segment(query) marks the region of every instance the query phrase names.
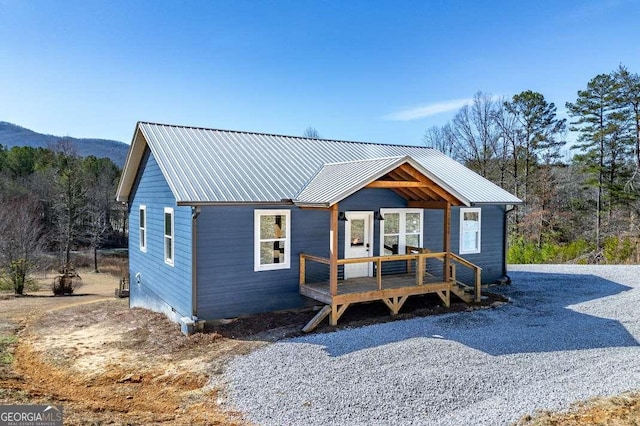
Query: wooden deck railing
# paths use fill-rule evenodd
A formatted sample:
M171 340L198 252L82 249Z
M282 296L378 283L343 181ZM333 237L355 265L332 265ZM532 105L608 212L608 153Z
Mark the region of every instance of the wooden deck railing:
M382 263L387 262L406 261L409 263L416 260L418 270L416 272L416 285L420 286L424 284L425 266L425 260L431 258L437 258L444 259L447 253L441 252L425 252L421 253L413 253L402 255L396 255L378 256L355 258L338 259L336 264L341 265L360 263L375 263L377 272L376 276L378 289L382 290ZM309 261L330 265L330 259L323 257L301 253L300 257L299 282L301 286L306 284L306 262Z
M458 283L456 275L456 263L457 263L472 270L474 279L473 285L474 289L475 301L480 303L481 291L481 274L482 268L465 259L454 253L449 253L450 257L450 280L454 283ZM429 249L411 246L407 246L406 249L407 253L428 253ZM408 270L411 271L411 266L408 261ZM438 258L437 259L444 262L444 258ZM464 283L459 283L465 285Z
M341 265L360 263L372 263L376 264L376 277L378 290L382 290L383 286L382 279L382 264L386 262L407 261L407 272L412 273L412 265L414 260L417 268L416 273L416 285L420 286L424 284L424 280L426 264L425 263L426 259L436 259L446 264L446 257L449 256L449 264L450 268L449 277L450 282L457 283L456 263L473 270L474 283L473 283L475 299L476 303L480 301L481 291L481 272L482 268L455 254L450 252L433 252L427 249L409 246L406 248L407 254L338 259L336 264ZM325 257L317 256L304 253L300 254L299 281L300 286L306 285L306 262L309 261L330 265L330 259Z

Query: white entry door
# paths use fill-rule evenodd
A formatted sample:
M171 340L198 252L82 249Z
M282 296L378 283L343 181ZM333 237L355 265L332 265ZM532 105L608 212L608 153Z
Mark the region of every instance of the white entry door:
M350 258L369 257L373 255L373 212L346 212L345 233L345 258ZM373 266L371 262L365 262L361 263L349 264L344 265L344 278L368 277L373 276Z

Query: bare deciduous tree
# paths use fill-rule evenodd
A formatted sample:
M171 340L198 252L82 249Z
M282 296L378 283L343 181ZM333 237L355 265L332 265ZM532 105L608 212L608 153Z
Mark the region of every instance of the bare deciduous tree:
M40 221L37 203L27 199L13 200L0 200L0 264L3 270L0 277L11 284L16 294L23 294L26 285L40 253L42 237L42 227Z
M319 139L320 137L320 135L317 129L311 126L310 126L306 128L302 136L306 138L310 138Z

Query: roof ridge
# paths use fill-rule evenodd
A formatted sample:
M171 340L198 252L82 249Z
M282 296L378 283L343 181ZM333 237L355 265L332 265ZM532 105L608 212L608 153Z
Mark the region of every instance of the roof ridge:
M397 147L416 148L435 151L435 149L429 147L417 145L400 144L364 141L355 141L336 139L313 138L301 136L289 135L273 133L237 130L229 129L211 128L199 126L180 125L145 121L138 121L138 124L147 124L151 125L172 127L189 129L202 130L243 134L278 137L289 138L301 140L306 140L328 142L333 142L355 144L394 146Z
M340 165L344 164L348 164L360 162L371 162L385 160L399 160L407 157L412 158L408 155L402 155L398 156L388 156L382 157L368 158L352 160L337 162L324 163L323 166Z

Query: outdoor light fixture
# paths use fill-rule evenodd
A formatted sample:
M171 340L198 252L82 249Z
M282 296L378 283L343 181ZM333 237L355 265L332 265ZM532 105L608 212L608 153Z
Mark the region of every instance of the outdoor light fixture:
M384 220L384 216L379 212L381 211L376 211L374 214L374 219L379 221L382 220L382 221Z
M343 212L339 212L338 216L338 220L341 221L348 221L348 220L345 213Z

